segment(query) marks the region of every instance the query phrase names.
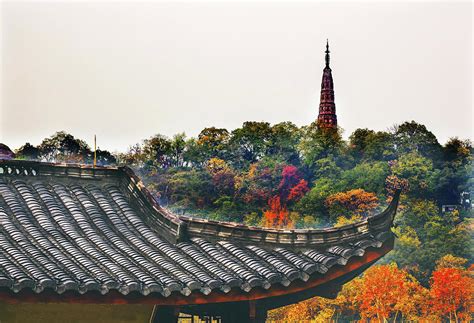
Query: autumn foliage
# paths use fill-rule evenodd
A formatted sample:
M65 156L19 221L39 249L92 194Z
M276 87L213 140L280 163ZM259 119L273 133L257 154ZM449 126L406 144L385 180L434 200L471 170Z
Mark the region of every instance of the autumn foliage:
M431 284L429 305L432 313L439 317L449 318L450 321L470 321L471 315L470 311L474 305L473 303L474 291L474 285L473 272L458 268L440 268L433 272Z
M440 259L437 270L433 272L430 286L424 287L412 276L406 270L398 268L396 264L374 266L365 271L363 275L344 285L342 290L335 299L328 299L317 297L292 305L274 310L269 315L269 321L284 322L339 322L355 321L368 322L403 322L407 321L422 322L470 322L473 312L474 279L471 271L457 265L464 264L463 259L448 255ZM457 267L443 267L455 263Z
M374 319L380 322L387 321L391 316L396 318L399 314L408 317L415 314L417 306L415 295L420 292L421 286L405 271L398 269L396 265L386 265L376 266L368 269L361 280L357 280L354 284L358 291L355 297L356 302L360 311L361 318L366 319Z
M301 176L297 168L292 165L288 165L283 168L281 175L281 180L278 187L278 194L269 198L268 203L268 209L264 211L263 222L264 226L271 227L290 227L294 226L293 222L289 216L288 207L286 206L290 203L295 202L302 198L309 190L307 181L301 178Z
M287 207L281 204L281 200L279 196L274 196L269 199L268 204L269 209L264 212L264 226L271 227L277 227L275 226L281 227L290 225L288 216L288 212Z
M379 205L377 196L373 193L367 192L362 189L355 189L344 192L341 192L333 194L327 197L325 203L329 210L330 215L334 220L341 216L352 217L350 216L358 215L363 216L367 214Z

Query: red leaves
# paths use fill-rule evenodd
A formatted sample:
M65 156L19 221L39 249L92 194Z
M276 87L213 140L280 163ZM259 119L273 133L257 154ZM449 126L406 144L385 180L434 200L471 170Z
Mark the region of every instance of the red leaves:
M303 179L301 179L298 183L298 184L291 188L290 192L287 199L289 201L296 201L302 198L309 190L307 181Z
M273 196L268 201L269 210L264 212L264 225L268 227L285 226L289 224L288 213L286 206L281 204L280 196Z
M299 171L294 165L287 165L282 170L282 178L278 187L278 195L269 198L268 202L269 208L264 213L265 226L276 227L274 226L284 227L289 226L291 222L288 217L289 213L286 205L290 202L295 202L305 195L309 190L307 181L301 178Z
M472 295L474 295L474 280L468 271L460 268L440 268L433 272L432 276L430 294L430 302L429 302L431 311L439 316L452 318L456 320L468 320L470 315L470 307L473 307Z
M296 201L300 199L309 190L307 181L301 178L300 172L294 165L288 165L283 168L282 173L282 178L278 187L278 189L281 200L285 201Z

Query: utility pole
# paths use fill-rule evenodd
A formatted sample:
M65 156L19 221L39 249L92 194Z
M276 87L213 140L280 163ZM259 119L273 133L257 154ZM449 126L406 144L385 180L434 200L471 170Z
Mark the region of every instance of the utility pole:
M96 135L94 135L94 152L93 167L94 169L96 166L97 160L97 156L96 149L97 151L96 144Z

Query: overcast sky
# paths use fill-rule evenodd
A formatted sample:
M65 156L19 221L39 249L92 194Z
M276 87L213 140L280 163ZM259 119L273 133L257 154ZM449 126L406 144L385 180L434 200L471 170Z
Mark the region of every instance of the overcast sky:
M232 130L248 120L276 122L291 121L300 126L314 121L317 116L326 38L329 38L338 120L346 138L357 128L384 129L411 119L424 124L444 143L450 137L472 138L472 2L297 2L289 1L233 2L228 1L148 2L1 2L1 72L0 140L14 149L26 142L35 144L59 130L67 131L91 144L96 133L101 149L124 151L128 146L157 133L171 136L179 131L195 137L203 127L216 126Z

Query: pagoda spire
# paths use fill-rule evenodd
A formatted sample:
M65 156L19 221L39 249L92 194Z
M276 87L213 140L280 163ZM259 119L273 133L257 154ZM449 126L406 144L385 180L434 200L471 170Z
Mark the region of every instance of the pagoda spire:
M326 50L325 53L326 53L325 58L326 63L326 67L329 67L330 57L329 53L330 55L328 40L327 38Z
M319 113L318 117L317 122L319 128L332 129L337 128L337 120L335 102L334 91L334 87L331 69L329 65L330 61L330 57L329 44L327 39L325 55L325 62L326 64L323 70L323 74L321 86L321 93L320 98Z

